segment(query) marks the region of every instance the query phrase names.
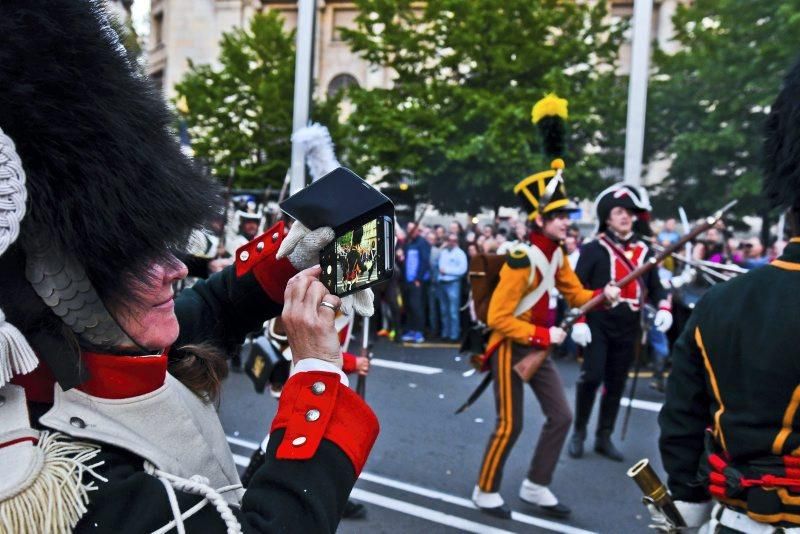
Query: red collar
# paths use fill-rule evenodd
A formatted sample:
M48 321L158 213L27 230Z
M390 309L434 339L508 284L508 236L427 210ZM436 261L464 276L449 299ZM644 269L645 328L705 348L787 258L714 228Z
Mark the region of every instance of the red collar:
M121 399L138 396L154 391L163 385L166 378L168 359L166 350L159 355L147 356L123 356L82 351L82 359L89 373L90 379L78 386L78 390L93 396L109 399Z
M538 232L531 232L530 237L530 242L537 247L544 253L548 260L552 258L553 253L560 247L560 243L553 240Z
M165 382L168 362L167 349L162 354L153 356L124 356L82 351L81 357L90 378L78 387L79 390L92 396L110 399L122 399L149 393L161 387ZM30 374L15 376L11 382L25 388L28 401L52 404L55 379L47 366L43 362Z

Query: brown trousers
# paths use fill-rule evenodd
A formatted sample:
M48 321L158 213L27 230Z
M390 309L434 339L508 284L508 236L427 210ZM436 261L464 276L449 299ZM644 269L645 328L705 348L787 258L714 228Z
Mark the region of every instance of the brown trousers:
M498 492L501 483L503 468L508 455L522 431L523 421L523 382L512 366L531 351L528 347L505 341L491 359L497 418L496 426L487 446L479 475L478 485L483 492ZM562 381L555 364L549 357L529 382L546 418L535 449L528 473L528 479L537 484L549 486L572 421L572 413L566 398Z

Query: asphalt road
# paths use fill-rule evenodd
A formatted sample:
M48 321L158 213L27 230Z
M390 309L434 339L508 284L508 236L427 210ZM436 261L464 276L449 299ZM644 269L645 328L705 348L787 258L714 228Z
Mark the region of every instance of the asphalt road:
M518 499L517 493L528 466L543 418L533 394L526 388L524 430L507 461L501 492L514 513L511 520L497 520L477 511L469 500L477 475L482 454L494 424L493 397L489 389L468 411L456 416L452 414L479 382L480 376L463 377L469 367L452 346L427 344L420 347L399 345L380 340L373 348L373 367L367 381L366 397L381 422L381 433L351 498L366 504L369 516L364 520L342 520L339 533L561 532L570 533L593 532L616 533L647 532L647 514L634 483L624 475L627 468L641 458L650 457L660 469L657 451L657 411L663 398L648 388L648 379L641 379L625 442L618 441L622 415L614 439L627 458L624 463L613 462L594 454L590 437L585 458L574 461L563 451L551 490L574 511L569 521L556 521L535 516L531 507ZM238 464L245 464L257 442L264 439L277 403L272 397L255 393L246 375L232 373L225 385L219 412ZM572 403L578 368L576 361L559 360L558 365ZM588 433L593 433L594 418Z

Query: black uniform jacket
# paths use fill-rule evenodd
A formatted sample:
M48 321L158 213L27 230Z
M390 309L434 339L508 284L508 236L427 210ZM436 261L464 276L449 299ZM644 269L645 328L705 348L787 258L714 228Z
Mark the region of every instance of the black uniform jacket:
M613 259L608 250L596 239L582 246L577 264L574 271L586 289L603 289L611 280L611 266ZM624 301L612 308L600 308L587 314L587 322L592 326L601 328L609 334L630 335L635 332L639 324L639 311L634 311ZM655 306L667 296L661 284L656 270L652 270L643 277L642 281L647 291L647 301ZM652 252L648 250L642 259L636 263L636 268L652 256ZM643 244L634 237L631 241L632 246ZM615 242L623 250L625 246ZM617 279L622 278L619 273Z
M339 384L339 376L333 373L303 372L296 375L287 382L270 435L266 463L257 471L244 495L241 510L233 510L244 532L294 532L311 533L335 531L348 496L377 436L379 423L369 408L351 389ZM241 252L236 264L182 292L176 299L176 311L180 324L180 337L173 348L189 343L210 342L228 348L241 341L246 334L260 327L265 320L281 312L285 281L295 272L287 260L274 260L276 246L256 251L256 238L249 246L249 262L241 263ZM89 506L76 528L76 532L140 533L155 531L174 519L163 482L143 471L143 458L123 449L102 444L102 450L93 462L105 462L95 470L109 481L96 483L99 489L88 493ZM213 505L207 503L200 511L185 521L186 532L226 532L225 523ZM176 490L179 507L184 512L201 500L200 496ZM321 418L304 429L306 412L310 401L320 403ZM309 441L302 447L293 447L292 442L299 432L307 433ZM321 382L328 384L323 393L311 390ZM267 432L271 421L265 419L262 431ZM259 258L258 254L269 251L269 257Z
M792 240L779 260L712 288L700 301L674 347L665 404L659 416L661 456L668 475L668 485L676 500L701 501L710 498L707 483L698 473L705 470L704 437L709 427L718 455L747 476L761 474L751 472L756 466L779 465L777 475L786 476L782 456L800 456L800 423L797 409L800 400L800 242ZM789 508L790 493L784 489L764 491L751 489L737 496L734 504L747 508L750 516L761 521L773 522ZM795 511L791 522L800 524L800 512Z

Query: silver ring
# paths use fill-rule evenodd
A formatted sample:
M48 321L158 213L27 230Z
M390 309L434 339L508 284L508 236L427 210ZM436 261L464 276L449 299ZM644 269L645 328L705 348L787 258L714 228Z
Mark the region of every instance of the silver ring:
M338 310L338 307L328 302L323 300L320 304L320 307L326 307L332 310L333 310L335 314Z

